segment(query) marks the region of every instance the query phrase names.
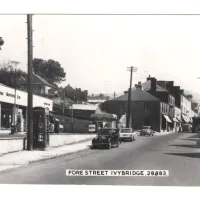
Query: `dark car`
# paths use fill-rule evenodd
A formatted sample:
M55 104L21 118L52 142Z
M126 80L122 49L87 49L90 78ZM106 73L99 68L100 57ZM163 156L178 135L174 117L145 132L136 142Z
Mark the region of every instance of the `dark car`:
M118 147L120 142L119 131L119 129L109 128L101 128L98 132L97 136L94 139L93 137L92 144L92 148L100 148L102 147L110 149L111 148L115 146L116 147Z
M141 132L140 131L140 136L145 136L146 135L153 136L154 135L154 131L152 130L150 126L143 126Z

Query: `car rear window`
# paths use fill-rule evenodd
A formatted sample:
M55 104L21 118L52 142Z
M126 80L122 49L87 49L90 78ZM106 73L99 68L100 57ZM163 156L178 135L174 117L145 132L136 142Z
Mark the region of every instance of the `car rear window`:
M113 129L101 129L100 131L100 135L104 135L117 134L117 130Z
M131 133L133 131L130 129L123 129L122 128L121 133Z
M150 129L150 126L143 126L142 129Z

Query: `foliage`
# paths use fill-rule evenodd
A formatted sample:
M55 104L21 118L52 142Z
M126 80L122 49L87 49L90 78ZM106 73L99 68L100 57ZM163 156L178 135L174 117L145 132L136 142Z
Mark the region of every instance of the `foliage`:
M59 95L60 96L64 97L63 96L63 90L65 93L65 97L70 99L76 102L87 101L88 92L87 90L83 90L82 92L81 88L73 88L72 86L68 85L66 87L62 88L60 88Z
M33 67L34 73L40 76L50 83L52 84L61 83L63 81L65 81L66 73L65 73L63 68L61 67L60 63L51 59L47 60L39 59L40 58L35 58L33 61Z
M17 65L20 63L16 61L12 61L8 60L10 61L5 61L0 63L0 83L4 84L8 86L13 87L20 88L20 82L25 79L26 79L27 75L27 73L22 70L17 68ZM16 73L15 71L16 69Z
M193 99L193 95L192 94L188 94L187 96L186 94L187 98L192 99Z

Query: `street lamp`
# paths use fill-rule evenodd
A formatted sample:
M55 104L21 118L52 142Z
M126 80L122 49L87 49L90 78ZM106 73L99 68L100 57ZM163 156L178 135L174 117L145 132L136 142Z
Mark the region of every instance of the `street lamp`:
M3 46L4 42L3 38L1 36L0 38L0 49L1 51L1 46Z
M74 122L73 117L73 105L71 105L70 109L71 107L71 118L72 130L72 134L74 131L74 124L73 120Z
M16 71L17 65L21 62L15 61L11 61L11 64L13 64L15 68L14 71L14 83L15 87L14 102L14 111L13 116L14 114L13 119L13 125L12 123L13 127L13 131L11 131L11 134L13 134L17 132L16 121L16 99L17 93L16 95L17 85L17 78L16 74L17 76Z

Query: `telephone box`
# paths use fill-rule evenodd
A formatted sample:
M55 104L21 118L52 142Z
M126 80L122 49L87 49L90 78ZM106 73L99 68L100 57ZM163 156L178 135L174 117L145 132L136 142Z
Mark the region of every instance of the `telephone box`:
M47 108L40 107L36 107L34 108L33 109L33 148L36 149L40 148L42 149L46 148L49 144L49 109Z

